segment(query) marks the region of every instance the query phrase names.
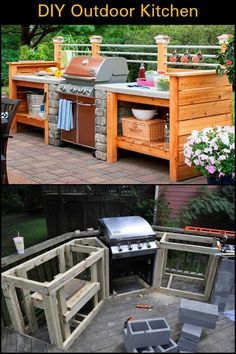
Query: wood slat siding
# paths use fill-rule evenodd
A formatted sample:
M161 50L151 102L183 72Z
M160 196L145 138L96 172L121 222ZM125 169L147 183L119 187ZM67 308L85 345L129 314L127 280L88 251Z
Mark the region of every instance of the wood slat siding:
M188 167L184 162L183 146L186 142L188 137L193 130L201 130L207 127L211 127L219 125L232 125L232 88L226 76L220 76L216 74L210 74L208 75L203 75L183 77L178 77L178 119L178 151L176 160L177 168L177 173L176 180L182 180L193 177L198 175L193 167Z
M200 193L198 190L199 186L197 185L183 185L185 186L177 185L178 186L172 185L168 186L168 188L160 184L159 189L160 194L163 193L170 206L172 209L171 213L171 217L177 217L181 215L183 209L186 205L190 198L194 197L199 195ZM208 186L208 188L216 188L213 186Z

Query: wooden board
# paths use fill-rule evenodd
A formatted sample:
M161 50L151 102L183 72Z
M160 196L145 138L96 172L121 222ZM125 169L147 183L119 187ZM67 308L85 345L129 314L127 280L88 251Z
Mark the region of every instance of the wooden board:
M185 77L179 77L179 89L182 90L186 90L203 87L209 87L226 86L230 86L229 83L227 76L225 74L224 76L212 74L211 74L206 75L191 76Z
M189 105L180 106L179 109L179 121L186 120L201 117L206 117L223 114L226 113L230 113L232 109L232 100L230 99L228 100L217 101L211 102L207 102Z
M224 87L205 88L189 90L184 90L179 92L179 105L188 105L200 103L218 101L223 100L227 100L231 99L232 93L231 87L229 86L222 86Z
M184 135L191 134L191 133L194 129L198 130L202 130L204 128L209 127L213 127L219 125L232 125L232 118L231 114L223 114L219 115L215 115L211 117L205 117L182 121L179 122L179 135Z

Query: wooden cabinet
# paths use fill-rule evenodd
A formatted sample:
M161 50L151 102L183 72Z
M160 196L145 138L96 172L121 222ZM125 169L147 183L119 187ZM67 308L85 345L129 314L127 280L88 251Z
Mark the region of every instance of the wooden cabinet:
M117 148L129 150L169 160L169 166L170 180L173 182L184 180L196 176L196 173L193 167L188 167L184 162L183 146L189 136L194 129L200 130L206 127L210 127L218 125L232 125L232 88L226 76L220 76L216 74L214 70L179 70L174 69L168 71L170 78L170 87L169 98L164 99L157 96L148 96L147 91L143 91L143 94L134 90L126 85L126 89L112 89L112 86L104 88L107 92L107 161L113 163L117 161ZM140 140L127 138L123 136L118 136L117 132L118 116L118 101L140 103L169 108L170 128L170 139L169 146L162 142L147 142Z
M22 102L15 117L14 121L12 125L12 132L15 133L18 131L20 123L37 127L44 129L44 141L47 145L49 142L49 135L48 112L48 88L49 84L46 78L40 77L35 75L35 79L33 79L34 74L39 71L47 68L51 66L55 66L58 64L53 61L24 61L20 62L9 62L9 94L10 98L20 98ZM33 89L38 89L43 90L46 97L45 104L45 115L43 119L39 117L33 116L29 114L27 102L26 91L29 91Z

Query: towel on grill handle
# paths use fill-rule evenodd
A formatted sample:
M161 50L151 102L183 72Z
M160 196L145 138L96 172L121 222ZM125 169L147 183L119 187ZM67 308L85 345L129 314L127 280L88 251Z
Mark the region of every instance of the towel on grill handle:
M74 129L73 119L72 106L72 101L64 99L60 99L59 102L59 110L57 127L58 129L62 129L68 131L72 129Z

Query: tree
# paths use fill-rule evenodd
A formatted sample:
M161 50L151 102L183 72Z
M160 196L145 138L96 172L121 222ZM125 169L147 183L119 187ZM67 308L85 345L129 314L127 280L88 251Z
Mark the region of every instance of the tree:
M60 25L46 25L42 24L44 25L24 25L6 26L2 26L2 34L5 35L10 34L8 35L14 34L20 37L20 45L27 45L32 48L34 48L49 34L58 32L64 26Z

